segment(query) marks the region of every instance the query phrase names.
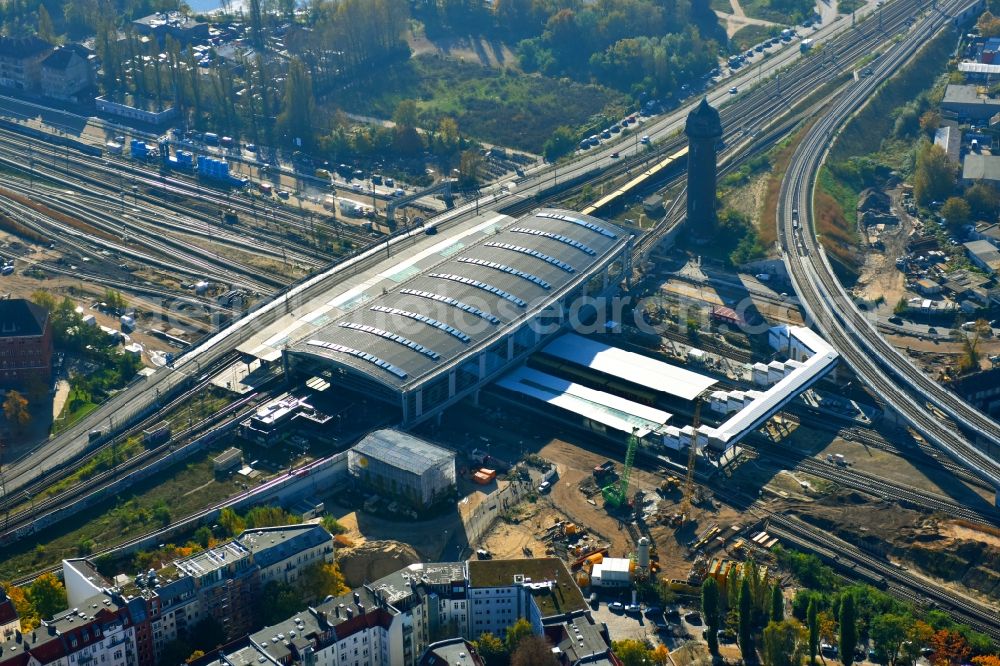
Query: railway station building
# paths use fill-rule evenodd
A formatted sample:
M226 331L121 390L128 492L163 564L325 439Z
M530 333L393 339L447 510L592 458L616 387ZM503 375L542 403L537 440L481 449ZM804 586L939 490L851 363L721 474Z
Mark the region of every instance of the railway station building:
M631 272L632 234L593 216L564 210L541 209L517 219L494 213L464 236L449 238L395 265L393 273L370 276L351 295L350 302L337 302L338 315L331 304L304 318L322 324L283 348L283 361L288 376L321 376L333 386L343 387L396 410L399 424L407 426L422 422L475 392L524 360L574 321L589 298L610 295Z

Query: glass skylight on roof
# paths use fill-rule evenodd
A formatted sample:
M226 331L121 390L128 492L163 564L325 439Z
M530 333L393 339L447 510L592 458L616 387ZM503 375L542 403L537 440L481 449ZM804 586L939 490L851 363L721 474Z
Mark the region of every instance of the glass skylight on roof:
M551 289L551 285L547 282L538 277L507 265L476 258L466 257L458 257L459 262L472 264L500 271L529 281L546 290Z
M530 234L535 236L548 238L571 246L591 256L598 254L591 248L580 242L562 235L545 231L522 227L513 227L509 230L514 233Z
M612 239L617 238L617 235L602 226L577 218L571 216L554 213L543 212L535 214L537 217L560 220L581 226L595 232Z
M433 360L440 360L440 354L424 346L409 339L389 331L368 325L351 322L341 322L338 326L372 334L397 343L404 346Z
M479 317L495 325L500 324L500 319L475 307L462 302L453 298L425 291L407 288L400 289L400 293L427 299L446 304Z
M502 242L486 242L484 246L508 250L528 255L539 259L557 267L569 273L574 273L575 269L571 266L549 255L545 254L533 249Z
M468 343L471 338L463 332L451 326L440 321L421 314L386 306L377 305L370 308L373 311L387 313L409 318L421 322L445 332L457 338L463 342Z
M519 307L526 307L527 303L523 300L509 293L494 286L466 277L453 274L441 273L430 273L429 277L448 280L463 284L489 292L513 303Z
M374 355L353 348L338 344L315 339L310 339L307 344L350 355L357 358L364 360L394 375L400 379L406 379L408 374L400 368Z

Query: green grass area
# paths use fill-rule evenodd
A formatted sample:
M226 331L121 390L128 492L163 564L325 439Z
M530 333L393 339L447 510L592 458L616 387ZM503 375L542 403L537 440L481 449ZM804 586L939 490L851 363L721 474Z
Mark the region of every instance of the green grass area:
M858 198L858 191L842 180L836 177L828 167L824 166L819 173L814 205L816 232L843 281L850 283L856 278L863 263L863 258L860 252L860 236L857 229L857 220L856 209Z
M840 14L850 14L864 6L865 2L862 0L839 0L837 7Z
M141 453L144 448L139 437L131 437L124 444L112 448L110 447L102 450L84 463L71 474L51 485L44 491L43 496L54 496L68 489L79 482L87 480L100 473L112 468L119 463L129 459Z
M154 529L168 520L176 520L235 493L238 489L232 481L215 481L212 459L218 452L218 448L195 457L190 462L179 464L143 481L143 489L125 493L88 509L67 522L48 529L6 548L0 563L0 580L15 579L35 571L56 565L64 558L74 557L107 548Z
M765 40L780 34L782 28L773 26L747 25L738 30L730 39L730 45L734 51L744 52Z
M741 5L746 15L755 18L766 20L785 25L799 24L808 18L812 17L815 11L815 3L811 0L741 0Z
M348 112L390 119L399 102L406 99L417 100L421 125L434 130L442 117L454 117L462 134L484 141L533 152L541 152L544 143L558 126L565 125L573 128L592 127L591 117L608 109L624 109L625 95L600 86L488 68L447 58L420 56L385 70L378 84L347 92L336 103Z
M70 393L59 416L52 425L52 434L55 435L67 429L73 425L88 414L95 410L99 405L90 401L88 396L84 392L73 390Z
M732 13L732 8L731 4L729 0L711 0L710 5L712 10L717 11L728 13Z

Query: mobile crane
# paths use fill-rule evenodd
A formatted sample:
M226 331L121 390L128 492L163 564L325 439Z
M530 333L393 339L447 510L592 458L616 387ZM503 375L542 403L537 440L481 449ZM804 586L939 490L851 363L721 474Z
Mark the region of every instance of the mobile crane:
M602 488L602 493L606 504L616 509L620 508L627 503L630 477L633 465L635 454L638 444L638 438L635 433L637 429L634 428L628 439L627 451L624 465L620 476L616 483L612 483Z

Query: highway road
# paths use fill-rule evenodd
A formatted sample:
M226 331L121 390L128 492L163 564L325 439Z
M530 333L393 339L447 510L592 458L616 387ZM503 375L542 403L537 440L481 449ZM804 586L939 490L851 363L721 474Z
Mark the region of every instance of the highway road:
M859 80L847 89L814 124L793 155L782 186L778 213L779 237L789 274L812 325L825 335L859 377L923 437L1000 491L1000 464L980 449L965 435L970 432L992 445L1000 444L1000 425L933 381L879 334L873 321L861 312L838 281L826 256L814 233L812 203L817 173L836 133L847 118L870 98L876 88L908 61L922 45L951 22L950 16L975 4L972 0L939 4L939 9L920 21L905 39L895 44L873 65L874 75ZM940 418L937 412L947 415L961 426L956 426Z
M89 431L120 431L152 410L163 397L186 387L218 359L276 320L297 303L305 302L328 291L334 283L369 269L387 252L408 247L423 235L422 228L399 231L394 236L339 260L334 264L295 284L269 302L261 304L239 320L209 336L180 356L174 364L127 388L71 428L47 442L31 454L6 466L4 474L7 491L12 493L55 466L68 464L91 446L88 442ZM764 79L782 69L781 84L770 82L735 96L728 95L727 89L710 92L709 99L715 103L728 102L722 110L724 122L735 128L772 121L791 105L841 70L830 62L830 56L813 53L803 59L797 48L786 48L740 76L723 84L747 87L753 79ZM566 181L604 176L607 172L658 157L646 155L644 146L636 145L633 136L620 141L603 144L570 162L526 173L511 193L498 189L474 202L467 202L427 222L432 227L447 228L470 218L481 208L527 210ZM878 33L869 21L852 30L849 20L840 20L813 33L813 38L826 43L822 53L845 53L844 64L894 38L892 31L900 29L927 4L914 0L895 0L881 8L886 32ZM660 147L667 151L684 145L684 138L677 135L691 106L687 106L645 124L641 131L662 142ZM170 182L170 187L184 187L186 195L218 196L219 192L179 182ZM66 161L91 166L90 158L66 155ZM632 160L611 158L612 152L636 156Z

